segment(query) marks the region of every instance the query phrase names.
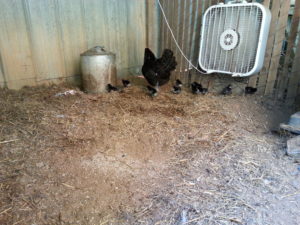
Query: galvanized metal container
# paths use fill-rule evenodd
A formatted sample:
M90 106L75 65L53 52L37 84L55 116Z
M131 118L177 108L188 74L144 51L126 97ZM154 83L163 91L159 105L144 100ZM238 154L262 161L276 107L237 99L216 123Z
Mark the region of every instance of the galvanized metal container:
M284 129L285 130L289 131L293 133L300 134L300 112L298 112L290 116L290 118L288 124L282 123L280 124L280 128Z
M115 54L109 52L105 52L104 47L98 46L90 49L80 55L81 68L82 74L83 86L84 90L90 93L101 93L106 91L106 87L108 83L116 86L117 78L115 60Z
M292 138L287 141L287 153L288 155L293 157L298 160L300 160L300 136L295 136L297 137Z

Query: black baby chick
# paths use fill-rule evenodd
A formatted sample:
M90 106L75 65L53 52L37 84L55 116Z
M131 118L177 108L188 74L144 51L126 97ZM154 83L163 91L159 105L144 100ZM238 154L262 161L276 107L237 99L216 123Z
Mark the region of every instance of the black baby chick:
M202 89L203 89L201 84L197 83L198 82L193 82L191 85L192 93L194 94L198 94L202 93Z
M245 94L254 94L257 90L257 88L253 88L253 87L248 86L246 87L245 88Z
M174 85L172 90L170 91L175 94L179 94L181 91L181 87L176 85Z
M109 92L114 91L118 91L118 88L113 86L110 84L108 84L107 87L107 91Z
M228 86L227 86L223 89L221 94L224 95L228 95L232 94L232 87L230 83Z
M191 89L193 94L199 94L200 92L198 86L196 84L192 83L191 85Z
M154 88L150 86L147 86L148 92L149 90L149 94L152 98L153 97L157 96L157 90Z
M197 89L201 89L202 88L202 84L197 82L196 82L191 83L199 88Z
M202 87L201 92L204 96L207 92L208 94L208 88L203 88Z
M128 87L132 86L131 85L130 81L128 80L126 80L122 79L122 83L125 88Z
M192 93L196 94L200 94L200 93L204 95L208 92L208 88L203 88L202 84L195 82L194 81L191 85L192 89Z
M182 83L178 78L175 83L175 86L180 87L182 87Z

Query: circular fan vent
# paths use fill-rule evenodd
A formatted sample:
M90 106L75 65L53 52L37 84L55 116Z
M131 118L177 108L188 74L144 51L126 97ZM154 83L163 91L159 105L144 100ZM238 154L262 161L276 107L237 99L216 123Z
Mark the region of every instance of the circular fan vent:
M237 32L232 29L227 29L221 34L220 39L220 44L222 48L223 49L228 51L233 49L237 46L238 42L238 36Z

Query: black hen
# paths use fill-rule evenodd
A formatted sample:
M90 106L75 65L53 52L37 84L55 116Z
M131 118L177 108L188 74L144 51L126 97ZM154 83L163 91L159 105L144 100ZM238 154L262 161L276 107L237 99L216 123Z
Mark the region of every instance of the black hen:
M162 57L157 59L150 49L146 47L145 51L144 60L144 64L142 68L142 72L145 78L151 86L160 86L166 84L169 80L170 79L171 71L175 69L177 64L175 57L170 49L165 49L162 55Z

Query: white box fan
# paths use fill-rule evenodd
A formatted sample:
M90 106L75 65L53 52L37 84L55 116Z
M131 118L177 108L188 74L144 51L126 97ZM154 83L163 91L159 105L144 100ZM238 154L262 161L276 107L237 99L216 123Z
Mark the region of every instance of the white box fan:
M227 4L222 3L211 7L207 9L204 15L201 33L201 37L199 59L199 66L208 73L220 73L231 74L232 76L243 77L252 75L260 71L263 65L264 58L268 36L271 19L271 14L269 9L258 3L248 3L245 1L232 1Z

